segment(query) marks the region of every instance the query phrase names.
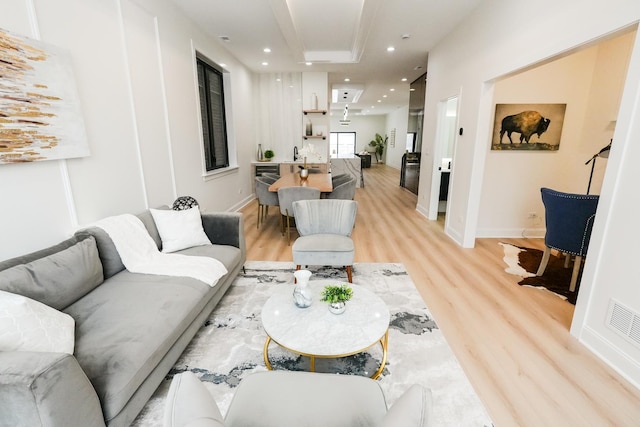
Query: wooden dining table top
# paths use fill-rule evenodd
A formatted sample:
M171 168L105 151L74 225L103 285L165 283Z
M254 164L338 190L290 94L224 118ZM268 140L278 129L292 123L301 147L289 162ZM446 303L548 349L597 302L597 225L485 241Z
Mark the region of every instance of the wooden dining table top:
M308 176L306 181L303 181L298 173L289 173L281 176L277 181L270 185L269 191L276 192L281 188L299 186L317 188L322 192L332 192L333 188L331 178L331 174L327 173L310 173Z

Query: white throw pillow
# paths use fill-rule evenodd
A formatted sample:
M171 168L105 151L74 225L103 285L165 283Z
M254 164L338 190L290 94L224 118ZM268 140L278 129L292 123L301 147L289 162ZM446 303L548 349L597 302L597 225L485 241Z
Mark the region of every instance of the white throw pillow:
M75 323L72 317L39 302L17 294L0 291L0 351L20 351L53 352L73 354L75 342L74 336L75 330Z
M211 243L204 231L199 208L196 206L190 209L178 211L172 210L166 210L150 209L152 215L162 241L162 252L166 253L173 252L192 247L197 246L207 245Z

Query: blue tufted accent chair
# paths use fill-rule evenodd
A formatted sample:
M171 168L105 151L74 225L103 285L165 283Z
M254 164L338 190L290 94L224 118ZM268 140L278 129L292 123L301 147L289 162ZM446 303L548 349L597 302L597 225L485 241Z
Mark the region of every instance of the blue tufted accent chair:
M599 196L565 193L542 187L541 191L543 203L545 207L546 232L545 237L545 250L538 270L536 274L540 276L544 273L550 256L551 249L555 249L569 256L574 254L575 260L569 290L574 293L583 257L586 256L596 212Z

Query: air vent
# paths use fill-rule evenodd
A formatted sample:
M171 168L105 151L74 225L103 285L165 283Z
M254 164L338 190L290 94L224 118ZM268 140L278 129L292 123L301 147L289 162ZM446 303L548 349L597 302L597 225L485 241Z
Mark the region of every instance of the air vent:
M613 299L611 299L607 319L607 325L612 329L620 334L636 345L640 347L640 314L637 313Z

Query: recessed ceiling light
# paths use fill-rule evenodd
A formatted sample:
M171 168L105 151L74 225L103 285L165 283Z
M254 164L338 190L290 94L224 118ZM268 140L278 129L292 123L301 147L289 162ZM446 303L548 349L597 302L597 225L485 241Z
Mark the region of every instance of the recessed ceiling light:
M387 46L387 51L390 52L391 52L395 51L395 47L391 46L389 46L388 48Z
M390 88L390 90L391 92L395 91L395 88Z
M404 40L405 40L410 38L410 34L406 33L404 34L400 37Z
M277 83L278 82L281 82L281 79L280 78L276 78Z
M350 78L345 78L344 81L346 82L350 82Z
M271 53L271 49L267 47L263 49L263 52L266 53Z
M306 62L307 67L308 66L311 66L312 64L312 62Z
M386 93L384 96L383 94L383 98L386 98L387 97Z
M379 99L379 100L376 101L379 103L383 102Z
M264 66L268 66L269 65L268 62L264 61L266 62L262 62L263 67Z
M412 91L415 91L415 88L411 88L408 90Z
M407 80L407 78L402 78L401 81L406 82Z

